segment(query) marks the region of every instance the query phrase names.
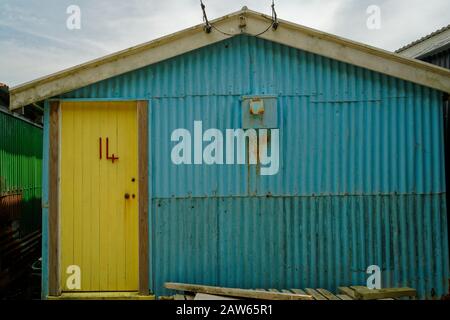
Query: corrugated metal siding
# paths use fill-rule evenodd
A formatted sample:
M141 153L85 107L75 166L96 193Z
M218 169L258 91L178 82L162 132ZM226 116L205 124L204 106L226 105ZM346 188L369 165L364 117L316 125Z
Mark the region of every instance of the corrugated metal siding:
M427 57L423 59L425 61L445 68L450 69L450 49L448 49Z
M444 126L444 134L445 156L445 163L446 181L446 185L450 185L450 128L449 124L450 108L450 99L447 94L447 98L444 102L443 110ZM450 48L430 56L424 57L424 61L437 65L444 68L450 69ZM450 230L450 215L447 211L447 216L448 230ZM447 192L447 204L450 200L450 196Z
M450 99L447 94L447 100L446 98L443 104L444 122L444 127L445 161L446 181L446 185L450 185L450 128L449 124L450 110ZM450 49L448 49L435 54L430 56L424 57L424 61L437 65L444 68L450 69ZM447 211L447 217L448 229L450 229L450 213ZM450 196L447 192L447 203L450 203Z
M432 287L439 296L446 292L449 273L445 205L445 193L441 93L433 90L309 53L248 36L239 36L223 42L65 94L64 98L150 99L151 249L151 286L157 294L168 293L162 287L163 281L179 281L252 287L286 287L319 286L334 289L336 285L364 284L366 266L379 263L383 270L384 285L409 285L417 287L422 297L431 295ZM241 95L274 94L278 96L281 167L277 176L257 176L255 166L174 166L170 159L170 133L177 128L193 129L193 120L202 120L204 129L214 127L222 130L241 127Z
M41 218L41 205L42 181L41 177L42 173L42 129L3 112L0 112L0 192L2 206L0 208L4 212L13 210L15 216L20 211L20 217L16 217L20 222L21 232L25 234L40 228Z
M154 197L189 196L264 195L268 193L277 195L359 194L400 193L439 193L445 191L444 173L442 165L443 155L441 146L434 142L442 140L442 122L438 99L430 92L424 92L419 88L416 92L419 99L415 101L413 97L403 98L388 98L375 102L313 103L310 98L279 96L280 141L281 166L279 174L274 176L256 176L256 167L234 166L176 166L171 164L170 154L173 144L168 142L172 131L181 126L193 132L193 120L203 120L203 128L217 128L223 131L227 128L238 128L240 124L240 102L238 97L187 97L179 101L171 99L159 99L152 102L152 150L158 151L153 154L153 171L152 184Z
M445 195L387 195L383 196L257 197L220 197L172 199L155 199L152 204L154 232L153 239L155 285L159 293L165 281L200 283L234 287L255 288L288 288L321 287L333 290L342 285L365 284L367 277L365 270L374 263L382 268L382 286L411 286L418 289L422 296L431 297L432 290L442 293L446 285L447 256L446 219Z

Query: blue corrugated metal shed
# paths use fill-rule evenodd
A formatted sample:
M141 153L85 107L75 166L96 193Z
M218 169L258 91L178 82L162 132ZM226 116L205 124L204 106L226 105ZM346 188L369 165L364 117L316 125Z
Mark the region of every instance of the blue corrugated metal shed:
M186 282L254 288L323 287L333 290L339 285L364 284L368 265L381 265L384 286L411 286L418 289L422 297L430 297L433 289L440 295L447 291L448 259L443 159L441 94L437 91L302 51L248 36L240 36L199 50L62 95L62 99L148 98L150 102L151 241L151 286L157 295L169 293L162 288L165 281ZM281 170L276 176L258 176L254 166L176 166L171 161L170 133L177 128L192 129L194 120L202 120L204 128L241 128L241 95L276 94L278 98L281 154Z
M440 296L448 291L449 267L446 212L441 91L308 52L251 36L241 35L53 97L58 99L93 100L145 99L149 101L149 175L150 289L159 296L169 292L163 288L163 282L186 282L246 288L272 288L319 287L335 290L337 286L365 284L367 266L375 264L382 268L382 286L410 286L418 289L421 298ZM274 176L258 176L256 166L207 165L175 166L171 160L171 132L178 128L193 129L194 120L202 120L204 128L242 128L241 97L249 95L271 95L277 97L278 126L280 130L280 171ZM44 296L47 292L47 261L48 243L44 241ZM48 190L44 189L44 202L48 201ZM43 161L48 165L48 148ZM47 103L45 123L49 123ZM44 137L48 145L48 125Z

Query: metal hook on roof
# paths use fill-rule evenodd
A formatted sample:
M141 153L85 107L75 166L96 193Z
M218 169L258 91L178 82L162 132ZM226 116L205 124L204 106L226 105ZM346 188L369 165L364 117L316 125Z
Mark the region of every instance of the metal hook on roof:
M271 8L272 6L272 22L273 20L272 26L273 30L275 30L277 29L279 24L276 11L275 9L275 5L274 0L272 2Z
M201 7L203 14L203 20L205 23L204 29L206 33L210 33L212 28L207 17L206 10L206 6L204 5L202 0L200 0Z

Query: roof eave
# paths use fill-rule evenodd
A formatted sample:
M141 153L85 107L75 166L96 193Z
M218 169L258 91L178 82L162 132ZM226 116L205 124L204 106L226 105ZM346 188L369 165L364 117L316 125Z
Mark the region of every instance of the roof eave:
M405 57L414 58L418 59L426 57L440 52L450 48L450 26L444 30L431 36L426 37L414 43L400 49L396 52Z
M239 34L257 35L261 38L331 58L443 91L450 92L450 71L427 63L407 58L397 54L359 43L279 19L279 25L276 31L271 29L267 32L259 34L270 25L271 17L251 10L241 10L210 22L227 34L213 30L208 34L204 32L202 24L184 30L80 65L35 80L15 87L10 90L11 98L10 108L15 109L27 104L39 101L89 85L93 83L137 69L226 39ZM240 20L241 15L247 19L245 28Z

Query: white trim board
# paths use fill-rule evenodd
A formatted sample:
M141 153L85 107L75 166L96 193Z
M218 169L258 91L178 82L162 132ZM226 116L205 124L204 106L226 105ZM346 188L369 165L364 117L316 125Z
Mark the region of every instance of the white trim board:
M31 103L40 101L131 71L138 69L229 38L235 35L245 34L252 35L258 34L270 25L271 17L246 9L239 11L211 21L214 26L228 34L219 32L213 28L209 34L204 31L203 24L103 57L35 80L10 89L10 109L16 109ZM279 25L276 30L270 29L257 37L317 54L422 85L450 93L450 71L446 69L413 59L402 57L401 55L345 39L283 20L279 20ZM245 25L241 19L245 19Z

